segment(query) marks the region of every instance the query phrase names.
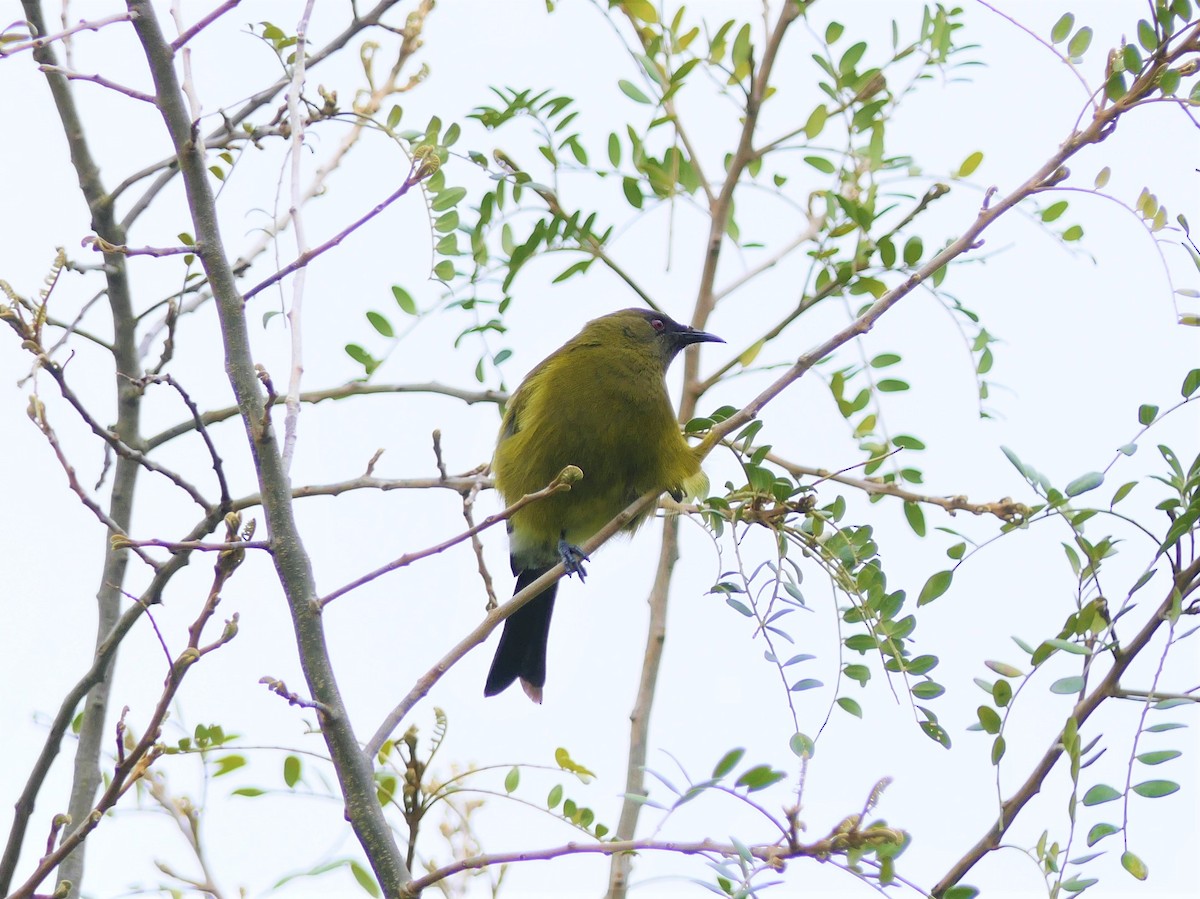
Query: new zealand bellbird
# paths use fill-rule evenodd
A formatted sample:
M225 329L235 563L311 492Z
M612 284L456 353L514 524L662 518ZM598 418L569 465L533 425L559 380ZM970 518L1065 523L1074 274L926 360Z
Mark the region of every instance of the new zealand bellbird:
M641 495L651 490L667 491L679 499L708 489L696 455L682 436L665 387L665 369L683 347L721 338L676 322L662 313L628 308L596 319L532 370L508 403L493 462L496 487L508 503L546 487L568 465L578 466L585 475L570 488L526 506L509 518L510 558L518 592L561 561L583 580L583 555L579 546ZM507 619L485 686L485 696L498 694L519 678L528 697L540 704L545 678L547 637L557 587L553 584ZM650 513L651 509L626 527L634 531Z

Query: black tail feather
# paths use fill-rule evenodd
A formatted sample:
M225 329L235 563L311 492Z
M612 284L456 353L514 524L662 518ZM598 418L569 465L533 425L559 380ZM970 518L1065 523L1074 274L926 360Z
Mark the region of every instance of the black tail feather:
M499 644L485 684L485 696L493 696L504 690L519 678L528 695L536 702L541 702L541 690L545 683L547 640L557 586L553 584L506 620ZM519 592L549 569L528 569L519 572L515 592Z

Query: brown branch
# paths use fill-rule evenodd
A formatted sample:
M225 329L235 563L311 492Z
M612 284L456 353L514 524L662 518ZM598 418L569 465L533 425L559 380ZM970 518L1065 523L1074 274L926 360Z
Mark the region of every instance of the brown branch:
M63 744L63 738L85 696L104 680L122 642L149 606L159 602L163 591L172 577L186 566L190 558L189 552L179 552L158 567L146 589L98 641L91 666L64 697L54 717L47 728L42 750L33 764L21 793L14 805L14 818L0 863L0 893L7 893L37 796ZM215 511L192 530L183 542L196 540L212 532L221 519Z
M386 491L401 489L449 489L458 493L491 487L492 480L468 474L443 480L439 478L387 479L366 476L324 485L309 485L291 488L292 499L316 496L337 496L347 492L363 489ZM261 494L251 494L232 501L230 505L231 511L239 511L263 504Z
M81 21L74 26L53 34L35 37L23 42L9 45L0 44L0 59L28 50L37 50L47 48L50 44L84 31L97 31L109 25L130 20L131 15L127 12L112 15L104 18L87 21Z
M112 318L116 421L112 437L125 445L138 443L142 395L127 381L140 375L135 336L135 322L125 260L115 254L105 254L103 271L108 303ZM92 157L86 131L69 79L49 71L45 76L63 131L82 196L87 203L94 233L117 245L125 242L125 233L116 220L98 167ZM81 823L92 807L101 782L99 761L104 739L111 671L115 658L115 646L105 659L89 689L75 752L71 792L67 811L72 820ZM105 641L121 617L121 590L130 553L106 547L97 595L96 658L100 659ZM135 487L141 467L132 458L122 457L117 460L107 514L119 528L128 531L132 517ZM24 823L15 819L3 857L0 861L0 893L8 892L24 836ZM61 880L73 883L69 895L78 897L85 859L82 852L72 855L59 870ZM21 0L25 17L36 34L48 35L40 0ZM57 66L58 60L52 43L32 47L33 60L41 66ZM32 801L45 774L31 778L22 799Z
M238 6L241 0L227 0L181 33L170 45L172 51L177 51L187 43L197 34L227 12Z
M824 861L833 856L857 849L866 849L886 845L899 845L906 835L900 830L877 825L861 829L856 826L840 827L821 840L808 844L785 845L780 843L741 847L706 839L700 841L624 840L590 843L572 843L541 850L489 854L457 860L405 885L400 895L402 899L415 899L425 889L453 875L499 865L585 854L598 854L616 856L649 851L657 851L691 855L701 854L727 858L737 858L746 850L754 858L780 871L787 859L808 857Z
M294 261L243 293L243 300L248 301L258 293L292 273L305 267L316 258L337 246L348 236L378 215L394 202L409 192L413 186L433 174L435 169L420 158L414 158L409 174L399 188L361 217L326 241L314 248L301 253Z
M1026 506L1009 498L987 503L972 503L964 496L953 496L943 497L921 494L908 490L898 484L886 482L878 478L855 478L842 473L800 465L789 461L773 453L768 453L765 458L783 468L794 476L809 476L850 486L872 495L883 495L892 496L908 502L935 505L953 515L958 511L966 511L976 515L992 515L1006 522L1026 518L1029 510Z
M173 53L159 26L151 0L126 0L129 8L140 13L133 23L153 77L160 112L179 161L199 256L213 294L224 344L225 368L242 416L259 485L276 573L291 615L300 662L312 697L323 708L318 714L320 731L335 766L348 820L385 894L395 895L411 877L377 797L371 760L363 756L337 683L329 653L309 555L295 518L290 487L250 346L245 306L223 243L201 141L187 109L174 64Z
M1169 616L1177 596L1200 581L1200 558L1176 575L1168 592L1150 619L1129 643L1113 652L1113 665L1096 687L1075 706L1070 715L1080 729L1105 700L1118 695L1120 678L1149 643L1159 628ZM930 896L939 897L956 884L987 854L1000 846L1001 841L1021 810L1040 790L1043 783L1064 751L1062 740L1063 732L1059 732L1024 782L1001 806L996 822L974 846L952 866L931 891Z
M86 74L65 69L55 65L41 65L38 69L45 74L57 75L69 80L73 80L90 82L122 94L139 101L153 105L155 101L153 96L121 84L112 81L98 74Z
M411 709L441 678L446 672L472 649L484 642L496 627L565 574L564 564L559 563L516 594L511 599L486 614L480 624L465 636L430 669L420 677L409 692L388 715L363 750L365 758L372 759ZM640 497L580 547L585 555L589 555L633 520L646 508L658 499L658 491L651 491Z
M238 133L240 126L248 117L268 103L281 91L287 88L290 79L285 75L270 85L260 90L247 99L238 110L223 116L223 123L203 138L205 145L211 147L225 140L247 136ZM310 70L339 51L362 31L380 24L383 16L394 6L399 4L401 0L381 0L373 8L363 15L355 18L345 29L322 48L308 57L306 67ZM121 222L121 226L126 229L148 208L152 200L174 177L178 170L176 166L177 158L173 155L144 171L166 169L133 205Z
M385 574L446 550L509 518L522 508L556 493L569 490L572 483L582 477L581 470L574 466L567 466L547 487L522 497L501 512L486 517L480 524L472 526L465 531L426 549L404 555L360 577L327 595L318 601L322 608L341 596Z
M214 574L213 583L201 612L189 628L189 645L170 665L159 700L147 724L146 732L131 751L120 757L109 786L76 828L59 843L58 847L44 855L29 878L10 895L8 899L32 899L36 887L76 849L129 789L148 772L151 765L161 754L161 748L157 743L163 722L186 673L204 656L223 646L235 637L237 632L237 614L233 615L218 639L202 647L199 642L205 626L214 613L220 600L220 591L238 564L218 561Z
M736 188L744 171L753 158L753 139L761 106L765 98L775 59L787 29L802 11L801 3L786 2L770 34L759 66L752 75L738 145L730 160L721 189L709 204L710 224L697 296L690 324L703 331L716 303L714 287L719 259ZM628 840L634 836L642 805L631 798L645 793L644 767L633 762L647 737L661 656L648 650L640 679L637 703L631 714L631 741L624 800L616 838ZM693 418L699 398L699 351L693 347L684 356L684 389L679 415L681 422ZM664 626L670 585L657 579L651 599L650 631L647 638L648 649L659 645L666 636L655 629ZM625 899L630 860L616 855L610 867L609 899ZM677 555L677 531L664 528L659 570L669 576L673 558Z
M433 382L403 385L375 384L359 381L355 381L337 387L314 391L308 391L300 393L300 401L304 403L319 403L326 400L337 400L363 395L397 393L430 393L447 396L461 400L469 405L482 402L499 404L507 400L507 393L492 390L470 391ZM151 450L177 437L196 429L197 425L194 420L182 422L146 439L144 443L147 450ZM203 413L200 420L203 425L210 425L236 417L240 414L238 407L233 406ZM284 398L276 397L275 402L282 403Z

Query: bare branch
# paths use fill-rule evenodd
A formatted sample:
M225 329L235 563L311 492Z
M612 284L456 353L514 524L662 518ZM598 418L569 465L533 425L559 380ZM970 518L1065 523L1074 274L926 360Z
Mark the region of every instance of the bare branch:
M306 403L318 403L328 400L338 400L359 396L378 394L407 393L431 393L456 398L470 405L477 403L504 403L509 396L504 392L491 390L474 391L457 388L433 382L410 384L376 384L360 381L354 381L340 386L317 391L308 391L300 394L300 401ZM192 420L183 422L145 440L145 446L150 450L197 428L196 422ZM236 417L240 410L234 406L202 413L201 422L206 426ZM283 402L278 397L275 402Z
M569 490L572 483L583 476L576 466L567 466L547 487L522 497L501 512L487 517L480 523L463 532L426 549L406 554L330 593L318 601L322 608L341 596L385 574L446 550L509 518L522 508L556 493Z
M363 750L366 759L372 759L411 709L449 669L472 649L482 643L497 626L563 576L566 570L560 562L516 594L507 602L487 613L481 623L462 639L428 671L420 677L409 692L389 714ZM659 491L650 491L639 498L580 547L585 555L589 555L626 526L657 500Z
M305 129L305 123L300 111L305 79L305 60L308 26L315 0L307 0L296 29L296 41L292 74L287 94L288 121L291 128L291 206L289 210L299 259L309 252L302 214L303 201L300 182L302 169ZM291 333L291 361L289 383L285 401L284 439L282 453L282 465L285 473L289 473L294 453L301 405L299 398L303 366L303 300L306 277L306 267L300 266L292 283L292 300L287 315Z
M337 246L348 236L378 215L422 180L432 174L434 169L419 159L414 159L410 172L400 187L371 210L328 240L311 250L301 253L299 257L279 271L265 279L244 293L243 300L248 302L253 296L292 273L303 268L320 255Z
M197 34L227 12L238 6L241 0L226 0L180 34L170 45L172 51L177 51L188 42Z
M74 80L91 82L125 95L136 100L153 105L155 101L153 96L121 84L112 81L98 74L86 74L73 71L54 65L40 65L39 70L46 74L58 75L70 80Z
M847 485L871 495L889 495L908 502L935 505L952 515L958 511L966 511L976 515L993 515L1005 522L1024 519L1029 515L1029 508L1009 498L987 503L970 503L965 496L940 497L912 492L895 483L889 483L877 478L854 478L841 473L800 465L789 461L773 453L768 453L765 458L785 469L794 476L809 476Z
M129 21L132 17L131 13L125 12L94 20L82 20L76 25L54 34L36 37L20 43L5 45L0 43L0 59L28 50L35 50L45 48L54 43L77 33L85 31L98 31L102 28L115 23Z

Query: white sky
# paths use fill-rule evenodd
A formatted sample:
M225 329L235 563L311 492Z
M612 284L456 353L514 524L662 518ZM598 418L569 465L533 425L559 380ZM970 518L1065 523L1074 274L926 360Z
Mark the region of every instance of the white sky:
M1106 464L1135 433L1138 403L1171 404L1200 354L1196 331L1179 327L1166 277L1146 231L1115 204L1072 193L1067 221L1085 225L1082 254L1068 251L1016 214L987 234L988 262L957 269L946 284L1003 342L996 349L990 422L977 420L970 363L953 322L928 295L913 294L864 341L866 355L895 349L914 390L885 400L890 429L921 436L928 493L1034 500L998 448L1005 444L1059 485ZM983 660L1023 661L1010 636L1051 637L1072 607L1072 579L1060 546L1067 532L1051 523L1001 541L960 571L951 592L920 614L918 651L938 654L947 695L932 704L956 744L949 754L919 733L906 700L894 701L875 663L869 690L847 689L866 709L863 722L836 711L811 765L802 814L814 839L858 807L880 776L896 778L877 812L915 836L899 872L929 886L993 821L996 789L985 736L965 732L982 697L970 679L990 676ZM550 765L559 745L598 775L587 788L555 773L526 772L519 794L537 806L555 782L614 828L623 789L628 716L637 682L657 535L651 529L596 556L587 584L560 588L544 707L532 707L517 690L485 702L480 691L495 640L447 674L410 718L427 736L435 705L449 714L449 735L435 765L501 765L491 790L515 761ZM0 704L0 805L12 802L43 739L44 724L89 657L103 532L72 496L42 437L24 420L29 360L10 339L0 357L0 412L10 462L0 495L6 582L0 665L11 699ZM889 150L910 155L936 180L982 149L984 165L937 206L920 229L929 248L969 224L988 184L1007 192L1031 174L1066 135L1086 99L1075 77L1029 37L977 4L968 4L966 34L986 65L961 71L971 82L927 84L889 127ZM422 55L432 75L404 100L406 127L422 127L432 113L463 125L462 150L490 140L464 116L496 85L553 89L577 99L584 144L600 161L608 131L648 114L622 98L615 81L639 75L592 4L565 1L548 17L541 2L443 2L429 18ZM686 527L651 738L650 766L679 781L673 757L699 780L730 747L747 746L746 761L794 768L779 681L743 619L706 591L724 567L698 527ZM365 740L413 682L478 620L484 600L471 551L462 546L337 601L326 616L334 662L359 735ZM249 745L324 751L300 714L256 684L266 674L302 691L289 620L265 558L252 557L229 586L218 617L240 612L239 638L190 674L169 730L217 720ZM0 62L0 90L12 128L0 144L5 220L0 276L24 294L37 290L58 244L85 262L88 225L44 84L27 54ZM438 302L422 203L410 197L309 268L305 387L334 386L357 374L340 347L353 340L384 351L363 313L394 308L389 286L402 283L425 309ZM306 408L293 479L300 484L354 478L381 446L380 477L434 475L429 433L440 427L449 470L463 471L489 458L497 423L495 409L402 395ZM281 876L357 850L332 800L225 798L239 785L281 789L282 750L258 749L241 772L208 783L205 837L222 888L260 896ZM322 592L462 528L454 494L361 493L300 503L300 521ZM1072 160L1073 184L1088 185L1101 166L1113 168L1109 190L1131 204L1145 185L1171 209L1200 222L1195 168L1200 142L1180 112L1163 105L1129 118L1109 140ZM564 259L532 264L517 278L509 324L508 386L588 319L636 301L616 280L601 273L548 288ZM1131 848L1150 864L1151 879L1138 895L1191 895L1197 819L1194 728L1138 748L1182 748L1183 758L1135 777L1167 777L1185 785L1174 797L1131 804ZM266 18L291 31L301 3L245 3L195 44L196 87L209 115L272 75L274 58L243 30ZM125 807L90 840L88 888L99 897L158 882L152 858L190 872L186 850L163 820ZM665 208L624 233L612 251L675 316L687 317L704 237L695 216L680 208L668 270ZM824 386L811 376L767 411L761 439L800 463L838 469L859 460ZM156 111L84 83L77 89L107 184L165 154ZM395 189L407 165L391 146L374 139L306 213L310 243L321 241ZM449 349L462 317L433 314L375 376L392 383L435 380L470 388L478 344ZM729 341L704 357L709 372L794 302L801 263L780 267L720 308L709 326ZM953 539L914 540L893 504L866 505L847 491L851 520L875 525L889 579L914 597ZM251 243L275 197L281 157L274 145L247 155L225 189L223 230L231 253ZM1057 658L1029 689L1000 779L1006 796L1059 728L1070 704L1046 687L1072 670ZM203 407L230 403L212 309L186 321L173 370ZM607 861L591 858L521 865L508 874L504 896L595 896L603 890ZM140 625L119 661L113 706L144 722L160 689L165 663L153 632ZM812 39L797 24L786 46L764 132L783 131L821 99L812 83ZM486 851L559 845L575 835L545 816L492 799L476 817ZM662 830L663 838L769 840L769 830L714 796L689 805ZM894 15L911 34L919 3L817 4L814 29L836 16L881 59ZM75 68L149 89L136 43L114 29L76 41ZM805 591L815 611L795 650L819 657L790 670L832 682L837 664L834 601L812 570ZM1154 432L1094 497L1156 468L1155 443L1172 444L1189 464L1200 420L1194 408ZM1103 731L1112 748L1083 781L1123 784L1137 708L1131 704L1093 718L1084 739ZM699 895L706 870L696 859L644 858L635 869L641 896ZM211 576L199 559L173 583L156 621L177 652ZM144 476L134 534L171 538L191 526L195 511ZM681 107L711 172L717 171L735 125L724 106L685 97ZM1106 51L1146 8L1140 2L1075 4L1097 32L1084 74L1095 81ZM1039 895L1036 867L1011 851L992 856L966 878L996 896ZM278 294L256 298L250 311L255 352L280 385L287 380L287 337L277 318L264 331L258 319L280 303ZM1065 836L1066 778L1058 772L1009 840L1031 846L1043 826ZM42 377L51 417L86 485L97 479L102 458ZM747 200L739 217L744 237L783 244L801 225L793 210ZM800 859L779 894L868 895L852 877ZM69 744L41 796L24 864L32 865L50 816L66 806ZM179 202L166 201L129 236L133 245L170 245L187 225ZM845 315L833 307L797 325L770 361L787 360L820 341ZM138 259L132 269L139 304L177 288L176 262ZM84 346L67 373L108 419L110 382ZM236 495L254 491L239 425L215 427ZM1106 839L1094 896L1124 896L1136 887L1119 868L1119 836ZM1146 543L1127 533L1107 589L1120 596L1147 562ZM1183 645L1167 667L1164 689L1187 690L1200 680L1194 647ZM1001 8L1042 35L1069 5L1026 2ZM706 409L751 398L771 374L739 376L704 401ZM797 697L804 731L815 736L833 696L829 686ZM95 291L96 282L65 274L53 298L64 317ZM146 434L180 420L184 411L163 389L146 405ZM292 881L285 896L335 895L354 888L346 875ZM194 439L162 452L208 486L207 462ZM311 77L350 101L354 53ZM623 222L627 206L570 181L573 200ZM689 5L689 14L716 23L759 5L713 0ZM194 758L162 766L177 791L201 798ZM500 593L510 589L502 534L486 536L487 558ZM926 509L926 520L986 539L993 525ZM1177 287L1195 287L1198 275L1178 247L1163 247ZM827 183L797 160L786 160L796 198ZM537 154L514 127L496 143L531 167ZM1117 803L1083 812L1074 858L1091 823L1120 817ZM310 135L318 162L344 132L335 124ZM322 42L342 4L320 4L311 33ZM446 172L452 183L483 186L468 163L456 160ZM716 486L736 475L719 453L706 465ZM71 17L107 15L117 3L73 4ZM1127 503L1143 512L1162 496L1144 484ZM718 284L737 277L743 262L727 252ZM784 788L759 796L773 812L790 799ZM19 4L1 0L0 21L21 18ZM1127 685L1143 688L1151 672L1143 665ZM295 254L290 234L278 247L281 262ZM1147 606L1162 593L1157 578L1144 592ZM1159 714L1196 724L1193 710ZM432 834L422 850L446 858ZM209 4L185 4L189 19Z

